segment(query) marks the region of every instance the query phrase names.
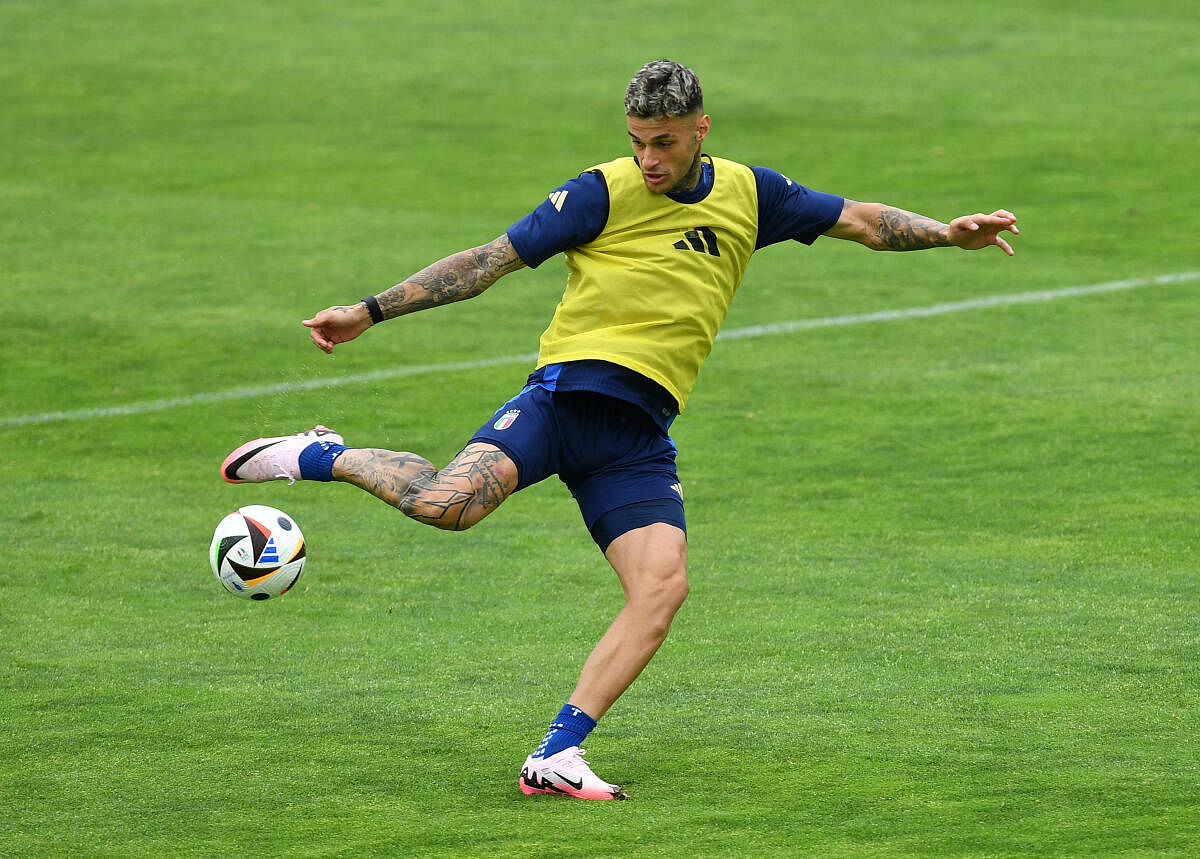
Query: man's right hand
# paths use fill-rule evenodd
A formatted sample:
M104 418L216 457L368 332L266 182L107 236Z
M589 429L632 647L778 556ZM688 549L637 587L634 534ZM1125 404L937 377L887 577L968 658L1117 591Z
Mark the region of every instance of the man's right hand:
M335 345L352 340L357 337L373 324L365 304L360 303L352 306L336 306L328 308L315 315L312 319L303 320L302 324L310 329L310 336L314 344L325 352L332 354Z

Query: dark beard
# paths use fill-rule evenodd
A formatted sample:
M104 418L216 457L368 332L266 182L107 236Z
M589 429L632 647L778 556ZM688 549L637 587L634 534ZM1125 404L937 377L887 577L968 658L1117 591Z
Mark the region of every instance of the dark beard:
M683 179L666 193L685 193L695 189L699 183L702 173L702 161L700 148L698 147L693 162Z

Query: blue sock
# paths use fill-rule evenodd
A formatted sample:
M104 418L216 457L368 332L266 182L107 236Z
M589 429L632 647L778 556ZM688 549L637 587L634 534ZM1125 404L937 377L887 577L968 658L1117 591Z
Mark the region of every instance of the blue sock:
M533 756L539 758L549 757L569 747L580 745L598 722L577 707L567 704L562 709L550 726L548 731Z
M343 445L322 441L317 441L307 446L300 454L298 460L300 472L302 479L329 482L333 480L332 471L333 463L340 454L349 448Z

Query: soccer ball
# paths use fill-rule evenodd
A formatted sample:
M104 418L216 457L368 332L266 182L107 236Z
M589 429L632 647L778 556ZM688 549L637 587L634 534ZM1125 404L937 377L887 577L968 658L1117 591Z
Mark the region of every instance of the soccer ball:
M210 546L210 563L214 574L225 589L239 597L257 600L263 600L286 593L297 581L305 564L306 544L301 531L293 519L278 509L263 505L247 505L225 516L217 526Z

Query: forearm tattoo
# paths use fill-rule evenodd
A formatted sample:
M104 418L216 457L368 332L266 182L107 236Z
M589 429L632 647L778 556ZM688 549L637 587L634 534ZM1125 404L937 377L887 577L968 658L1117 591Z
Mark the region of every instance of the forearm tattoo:
M880 209L874 223L872 232L876 247L883 250L904 251L949 246L949 226L929 218L902 210L885 206Z
M504 234L489 244L454 254L431 265L376 297L385 319L477 296L497 281L502 276L525 266Z

